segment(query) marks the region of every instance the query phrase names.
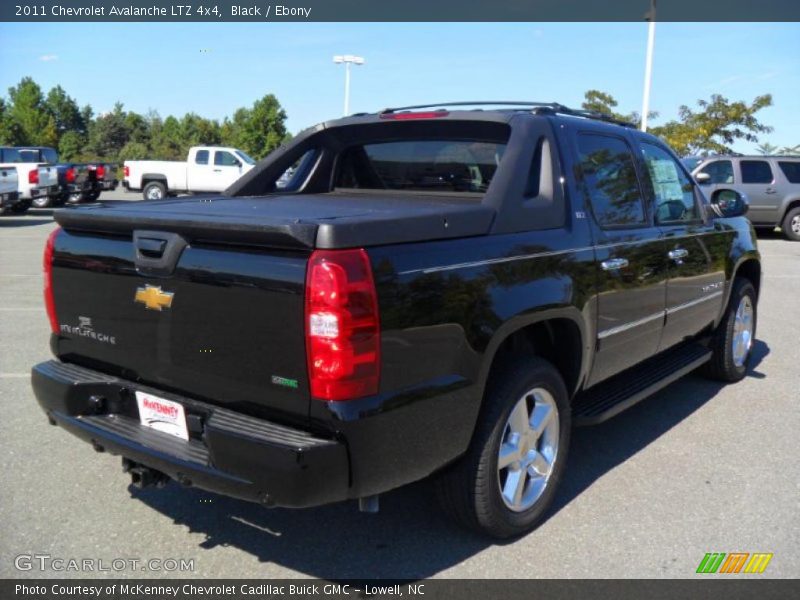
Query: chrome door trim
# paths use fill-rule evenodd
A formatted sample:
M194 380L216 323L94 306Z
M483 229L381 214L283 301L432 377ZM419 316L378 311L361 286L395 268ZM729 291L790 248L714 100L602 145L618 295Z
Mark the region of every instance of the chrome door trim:
M666 309L666 314L668 315L673 314L679 311L702 303L719 297L723 295L723 291L717 291L691 301L680 304Z
M643 318L601 331L597 335L598 339L603 339L645 324L664 317L666 311L660 311L660 312L649 315Z

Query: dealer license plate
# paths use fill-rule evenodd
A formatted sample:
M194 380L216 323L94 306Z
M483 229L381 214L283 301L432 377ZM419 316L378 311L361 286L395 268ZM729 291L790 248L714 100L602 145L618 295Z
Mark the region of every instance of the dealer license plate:
M186 421L184 408L181 404L136 390L136 398L139 410L140 421L142 425L180 438L188 441L189 437Z

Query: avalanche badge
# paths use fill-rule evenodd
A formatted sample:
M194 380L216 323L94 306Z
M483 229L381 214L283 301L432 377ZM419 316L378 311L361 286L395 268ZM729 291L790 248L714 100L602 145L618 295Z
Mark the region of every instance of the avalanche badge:
M144 304L147 309L152 310L161 311L165 308L171 307L174 293L162 291L161 286L154 286L147 284L146 286L137 288L134 300L135 302Z

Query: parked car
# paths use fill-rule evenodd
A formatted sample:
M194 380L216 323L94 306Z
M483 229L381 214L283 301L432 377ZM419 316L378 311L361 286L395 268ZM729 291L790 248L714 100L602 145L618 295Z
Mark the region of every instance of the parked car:
M55 167L57 174L59 189L58 194L54 195L37 197L31 201L34 208L43 208L62 205L66 202L75 203L91 199L95 185L90 173L89 165L75 162L61 162L57 152L54 148L44 147L18 147L17 149L24 163L48 163Z
M55 166L44 162L25 162L17 148L9 147L0 147L0 168L14 166L17 170L19 201L15 206L14 211L18 213L25 213L36 199L44 197L56 197L59 193L58 178Z
M754 226L772 228L779 226L788 239L800 242L800 156L732 156L718 155L705 158L694 170L693 174L701 186L709 193L721 188L737 190L748 198L750 206L748 216Z
M85 198L90 201L96 201L103 191L114 191L118 186L119 182L116 176L117 165L109 163L91 163L88 165L92 187L91 193Z
M0 215L15 213L15 209L19 201L18 184L18 177L16 167L12 166L0 166Z
M732 383L744 378L754 341L761 274L760 257L742 196L720 188L707 200L672 151L660 139L591 112L533 103L511 109L464 110L441 106L394 109L335 120L303 132L230 187L224 195L59 211L45 250L45 296L56 359L33 367L32 390L49 419L99 450L117 454L136 485L163 484L167 479L271 506L304 507L357 498L363 511L377 510L379 494L433 474L444 509L466 526L500 538L527 532L542 519L564 474L572 426L602 422L700 366L712 378Z
M145 161L133 160L124 162L124 171L123 186L130 191L142 191L145 200L156 200L172 195L183 193L221 192L254 167L255 161L244 152L235 148L208 146L197 146L190 148L186 162L168 161Z

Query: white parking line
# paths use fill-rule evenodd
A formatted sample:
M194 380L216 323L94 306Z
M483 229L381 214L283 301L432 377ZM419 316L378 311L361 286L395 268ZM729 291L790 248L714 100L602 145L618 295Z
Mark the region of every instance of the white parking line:
M0 373L0 379L10 379L29 378L31 373Z

